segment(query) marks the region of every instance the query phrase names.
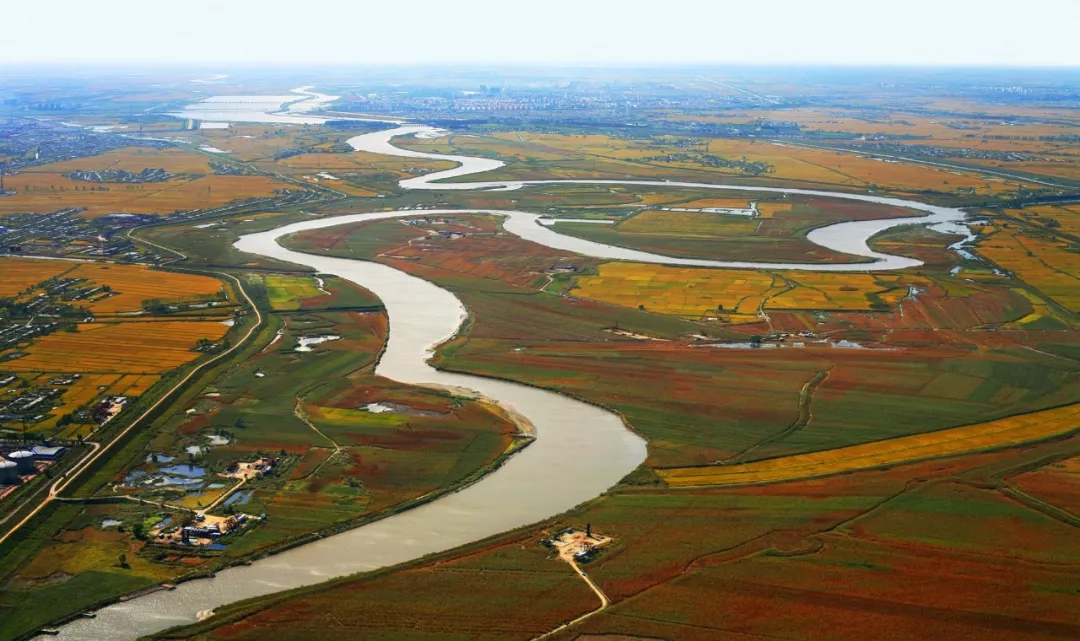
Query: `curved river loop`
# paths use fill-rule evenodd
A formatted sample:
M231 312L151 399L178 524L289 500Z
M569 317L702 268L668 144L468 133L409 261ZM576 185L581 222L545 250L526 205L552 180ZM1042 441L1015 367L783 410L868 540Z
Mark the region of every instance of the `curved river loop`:
M823 247L866 258L875 262L814 264L736 262L671 258L565 236L540 223L540 215L514 211L462 210L411 210L357 214L302 222L239 238L235 247L246 252L300 264L350 280L371 290L384 302L390 321L389 341L375 373L407 384L445 386L473 390L526 417L536 428L537 439L499 469L467 487L410 510L240 566L219 571L214 578L181 583L174 591L157 591L100 609L94 619L78 619L60 628L59 638L79 640L128 640L194 621L225 604L415 560L550 518L606 491L646 460L646 443L611 412L558 394L510 382L438 371L427 364L435 346L456 335L468 313L460 301L447 290L383 264L294 252L279 245L279 238L297 232L365 221L437 213L495 213L505 216L506 230L528 240L558 249L601 258L690 266L835 271L883 271L919 266L920 261L871 251L866 243L871 236L898 225L956 223L966 216L961 210L878 196L823 191L663 181L605 180L551 180L436 183L503 167L502 161L410 151L391 145L392 138L404 135L437 136L438 130L418 125L406 125L349 139L355 150L405 157L450 160L460 163L456 168L401 181L402 188L436 190L512 190L533 184L602 184L766 192L839 198L909 208L922 214L907 218L840 223L818 228L807 237Z

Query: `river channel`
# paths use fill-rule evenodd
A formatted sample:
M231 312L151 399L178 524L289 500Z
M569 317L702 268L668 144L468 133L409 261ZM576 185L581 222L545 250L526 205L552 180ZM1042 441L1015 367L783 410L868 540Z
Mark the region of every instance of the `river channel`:
M60 628L60 639L127 640L198 620L199 615L229 603L421 558L551 517L603 493L646 459L645 442L610 412L557 394L509 382L437 371L426 363L435 346L456 334L467 314L461 302L447 290L383 264L294 252L279 245L279 239L291 233L357 222L432 213L462 213L466 210L412 210L358 214L305 221L240 238L235 247L250 253L308 266L322 273L337 274L369 289L383 300L390 318L389 342L375 373L407 384L449 386L473 390L530 419L538 438L499 469L471 486L411 510L241 566L221 571L213 578L182 583L174 591L160 591L101 609L94 619L79 619ZM871 236L896 225L958 222L965 216L960 210L877 196L820 191L660 181L564 180L433 183L499 168L503 163L495 160L423 153L393 147L392 138L402 135L433 135L433 128L409 125L352 138L354 149L390 155L458 161L458 168L402 181L405 189L504 190L543 184L609 184L769 192L841 198L911 208L922 215L908 218L833 224L813 231L808 238L819 245L875 261L863 263L802 264L731 262L672 258L573 238L538 223L540 215L522 212L495 211L506 217L505 228L512 233L550 247L596 257L693 266L797 269L821 271L868 271L918 266L917 260L870 251L866 243Z

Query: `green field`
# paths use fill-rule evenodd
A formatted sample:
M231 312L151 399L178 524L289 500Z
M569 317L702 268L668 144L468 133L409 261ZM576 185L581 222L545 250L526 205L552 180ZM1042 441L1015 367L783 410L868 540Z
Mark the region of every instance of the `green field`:
M149 506L121 500L104 503L54 503L1 548L0 573L5 586L0 597L0 638L12 638L74 610L87 608L130 591L195 572L207 572L252 554L270 552L318 532L333 532L405 506L416 497L451 488L487 468L507 452L513 441L513 424L478 402L457 398L445 392L401 385L370 374L386 336L386 316L380 312L292 312L271 317L245 359L219 372L117 452L77 492L88 499L124 494L149 501ZM227 550L213 553L186 552L134 538L133 524L186 516L187 511L162 508L160 504L202 508L221 495L221 489L191 490L158 486L118 489L128 474L152 474L177 463L197 465L211 478L236 461L249 461L264 455L280 460L277 469L245 484L237 511L270 517L264 522L222 540ZM423 411L419 416L368 412L360 408L378 401ZM341 336L308 352L296 352L299 337L330 334ZM214 512L225 516L232 508L220 506ZM121 521L118 526L104 527L106 519ZM120 567L121 553L130 567ZM235 481L220 479L222 488Z
M762 208L781 203L790 207L763 218L753 218L737 215L702 212L684 212L653 208L638 212L611 225L566 222L556 224L555 229L560 233L608 244L627 247L674 257L737 261L768 260L772 262L863 262L867 259L824 249L806 239L806 234L815 228L841 221L877 217L899 217L911 214L905 210L885 207L856 209L841 201L813 200L771 200L757 203ZM681 208L685 203L664 203L664 208Z
M276 311L290 311L300 309L304 300L326 295L324 291L319 288L314 277L306 276L295 276L272 274L266 276L266 282L267 292L271 308Z

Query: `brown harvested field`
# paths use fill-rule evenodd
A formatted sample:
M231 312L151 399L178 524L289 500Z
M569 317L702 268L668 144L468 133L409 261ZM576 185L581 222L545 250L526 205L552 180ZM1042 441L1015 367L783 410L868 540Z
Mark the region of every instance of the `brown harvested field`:
M670 486L741 485L780 482L850 472L863 469L894 466L923 459L951 456L1017 445L1064 435L1080 429L1080 404L1041 411L984 423L829 450L759 461L737 465L661 469L657 472Z
M29 347L22 350L27 355L5 362L5 368L15 372L124 373L160 374L197 358L201 354L193 350L198 339L204 338L215 341L223 337L228 328L220 322L208 321L161 321L155 322L107 323L80 324L76 332L58 332L39 338Z
M73 268L73 263L66 261L4 257L0 259L0 298L7 297L14 297L24 290L65 272Z

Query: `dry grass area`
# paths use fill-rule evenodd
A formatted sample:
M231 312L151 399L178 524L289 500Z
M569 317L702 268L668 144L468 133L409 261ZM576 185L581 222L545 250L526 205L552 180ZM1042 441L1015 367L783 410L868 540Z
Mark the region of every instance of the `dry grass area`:
M908 294L909 285L921 282L918 278L889 274L783 272L677 267L637 263L616 262L600 265L597 275L578 276L573 295L623 306L690 318L722 317L732 322L752 322L758 319L758 309L801 310L875 311L895 307Z
M264 170L287 175L292 178L327 187L359 197L374 197L379 192L365 187L364 184L374 181L385 182L394 182L422 173L429 173L455 167L456 163L445 161L434 161L422 159L393 157L363 152L342 153L321 152L300 154L271 162L265 161L255 162L256 166Z
M967 426L824 451L770 459L737 465L657 469L658 474L671 486L723 486L774 483L897 465L932 458L972 453L992 449L1008 447L1064 435L1077 430L1080 425L1080 404L1063 407Z
M859 190L873 186L898 193L910 193L925 190L944 192L991 194L1016 191L1018 183L975 170L963 171L910 162L876 159L857 153L803 147L757 139L693 138L659 137L648 139L629 139L597 134L514 133L483 136L454 136L432 140L407 139L398 142L404 147L439 153L496 156L509 162L509 166L496 172L501 176L518 178L621 177L654 178L708 174L743 179L751 178L800 183L809 186L837 186ZM755 175L737 162L765 163L771 167L767 172ZM702 160L706 156L718 156L734 163L730 166L711 166ZM848 123L816 113L815 117L840 129ZM791 112L773 114L779 119L790 120ZM746 122L751 119L741 114L729 122ZM866 123L868 129L877 131L878 123ZM960 132L941 124L940 128L955 133ZM767 116L767 112L755 112L755 116Z
M32 168L31 173L66 173L77 171L123 170L137 173L147 168L160 168L170 173L183 174L208 174L212 173L207 156L192 150L179 147L169 147L162 149L133 147L113 150L97 155L43 165Z
M1038 158L1023 161L955 157L964 164L982 166L993 170L1044 175L1076 180L1080 179L1080 148L1066 138L1055 140L1051 138L1080 135L1080 121L1074 112L1039 107L999 106L955 100L936 100L925 103L931 108L959 112L954 115L931 116L891 111L860 112L837 109L797 109L749 111L732 115L706 117L666 113L663 117L674 120L700 120L714 123L747 124L758 118L797 122L806 132L835 132L888 137L891 144L966 149L978 152L1010 152ZM1025 116L1042 122L1007 121L998 116ZM972 114L966 118L960 112ZM1004 189L1004 182L996 189Z
M274 155L288 151L302 145L301 141L308 137L318 135L326 130L322 126L284 126L276 124L235 123L226 129L203 129L184 132L178 136L194 144L211 146L229 152L228 157L246 161L272 159Z
M721 156L725 158L767 163L774 168L766 177L804 182L863 187L873 185L901 192L924 190L948 191L973 189L980 193L996 193L1016 189L1000 179L971 172L958 172L916 164L881 161L853 154L744 139L702 139L704 144L694 151ZM688 150L661 141L627 140L594 135L522 134L522 140L529 144L528 153L535 159L542 156L533 154L535 149L545 147L567 154L593 156L622 161L659 163L646 158L682 153ZM676 162L659 162L663 168L700 169L723 174L742 175L741 171L734 168L706 168L694 162ZM507 150L497 143L490 143L484 149L518 157L524 152L519 149ZM479 147L486 139L480 138L468 144ZM458 136L453 142L459 146L465 144Z
M710 152L728 158L746 157L749 161L766 162L775 167L768 177L852 186L874 185L897 192L911 192L923 190L949 191L973 189L978 193L995 193L1015 190L1015 186L1010 186L998 178L981 177L974 173L960 172L914 164L882 161L848 153L797 147L775 143L764 144L743 140L713 139L709 146Z

